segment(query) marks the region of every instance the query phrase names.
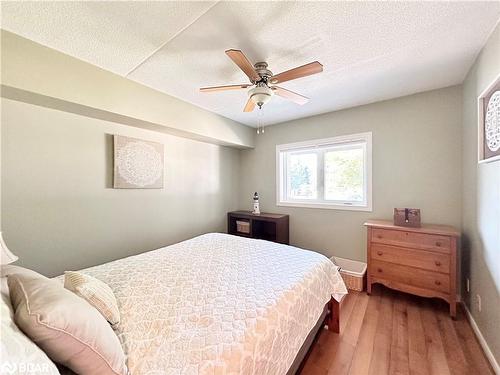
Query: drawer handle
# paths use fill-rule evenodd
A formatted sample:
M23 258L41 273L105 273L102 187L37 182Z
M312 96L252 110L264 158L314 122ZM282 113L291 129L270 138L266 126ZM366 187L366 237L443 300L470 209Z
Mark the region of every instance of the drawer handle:
M378 240L379 239L382 239L382 235L377 235Z
M436 244L437 247L441 247L442 243L441 245L441 242L437 241Z
M380 268L379 268L376 270L380 273L381 273L384 271Z
M441 266L441 262L439 261L435 261L435 265L437 266Z
M437 280L436 279L435 283L437 286L441 285L441 282Z
M383 253L382 251L378 251L377 253L380 257L381 255L382 257Z

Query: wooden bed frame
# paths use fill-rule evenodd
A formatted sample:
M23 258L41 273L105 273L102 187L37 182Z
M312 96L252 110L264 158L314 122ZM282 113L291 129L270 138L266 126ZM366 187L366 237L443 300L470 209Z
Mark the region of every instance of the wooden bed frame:
M328 304L328 314L326 315L324 324L328 326L328 330L335 333L340 333L340 305L342 301L338 302L332 296Z
M311 331L310 335L314 335L308 344L304 343L305 347L301 348L300 352L292 365L292 369L287 372L287 375L297 375L301 373L314 347L323 331L325 326L327 326L329 331L336 333L340 333L340 306L343 299L339 302L332 297L329 302L325 305L326 315L324 311L322 315L324 315L323 321L319 324ZM297 365L293 364L297 363Z

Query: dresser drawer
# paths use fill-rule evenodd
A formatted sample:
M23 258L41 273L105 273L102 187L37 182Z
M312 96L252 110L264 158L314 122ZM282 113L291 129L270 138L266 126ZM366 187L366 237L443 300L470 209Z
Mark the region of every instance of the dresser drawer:
M449 253L451 248L451 237L432 234L416 233L417 232L393 230L373 228L372 231L371 241L375 243L380 243L399 246L409 247L413 247Z
M416 287L437 291L449 294L450 292L450 282L449 275L444 274L396 264L374 260L370 263L370 272L373 277L401 283Z
M420 268L449 274L450 270L450 256L446 254L416 249L401 248L375 243L373 243L371 247L371 259Z

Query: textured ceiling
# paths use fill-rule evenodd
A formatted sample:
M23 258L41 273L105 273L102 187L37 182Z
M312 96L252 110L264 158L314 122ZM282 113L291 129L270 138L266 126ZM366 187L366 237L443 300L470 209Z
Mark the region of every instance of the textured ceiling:
M2 28L124 76L244 124L255 126L260 120L266 125L460 83L500 17L500 2L179 2L2 2ZM276 73L316 60L324 65L324 73L284 83L283 87L312 98L308 104L299 106L275 96L261 112L242 113L246 98L246 90L214 93L198 93L198 87L247 82L247 78L223 52L228 48L242 49L252 62L267 61L271 70Z

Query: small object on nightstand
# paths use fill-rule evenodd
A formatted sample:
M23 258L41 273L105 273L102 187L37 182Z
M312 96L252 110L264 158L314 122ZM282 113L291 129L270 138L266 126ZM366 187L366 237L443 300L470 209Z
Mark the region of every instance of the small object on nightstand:
M238 233L249 234L250 232L250 222L246 220L236 220L236 230Z
M257 192L255 192L253 198L253 210L252 214L257 215L261 214L260 213L259 196Z
M394 225L401 226L409 227L413 227L417 228L421 226L421 220L420 209L408 208L394 208Z

